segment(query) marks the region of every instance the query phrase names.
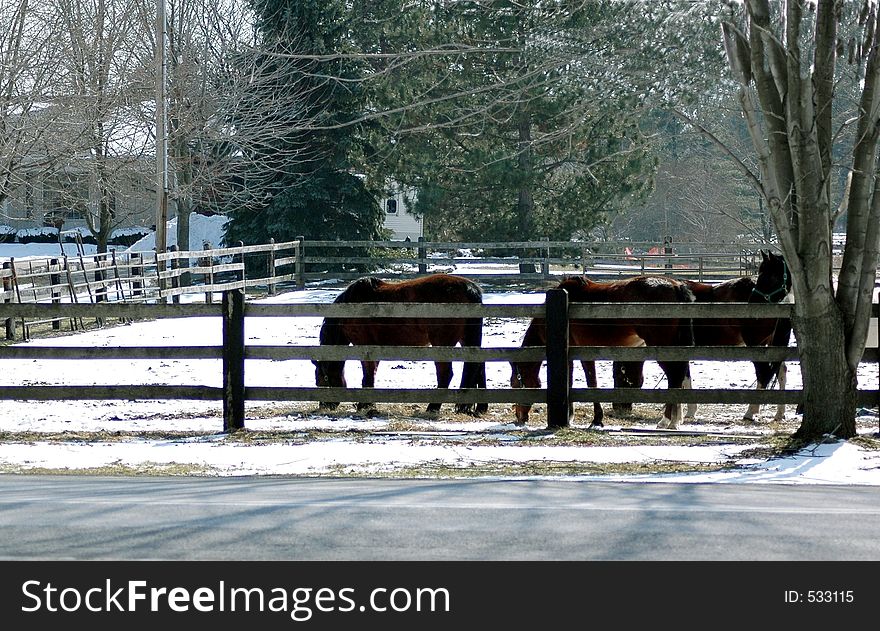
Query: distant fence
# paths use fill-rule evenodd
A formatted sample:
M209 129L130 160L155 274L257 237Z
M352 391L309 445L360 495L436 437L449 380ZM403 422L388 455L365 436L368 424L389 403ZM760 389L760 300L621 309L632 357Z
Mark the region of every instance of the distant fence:
M37 258L9 259L0 266L0 303L97 304L107 302L140 303L178 300L184 294L204 294L205 302L212 303L214 293L260 286L273 294L280 283L294 283L296 279L294 272L299 241L224 248L209 248L192 251L178 251L174 248L158 255L154 252L110 252L101 254ZM6 340L15 339L16 325L20 327L22 337L29 340L31 327L40 324L50 324L58 331L66 320L71 330L83 329L83 317L72 318L32 319L24 317L3 319ZM259 256L264 262L264 275L252 278L247 277L245 261L246 256Z
M458 273L488 284L542 286L555 277L567 274L586 274L596 279L648 274L664 274L710 282L757 273L757 246L688 244L666 245L660 254L659 248L633 243L551 241L497 242L477 243L382 241L312 241L300 237L293 241L233 247L183 251L173 248L165 253L116 251L101 254L66 256L5 260L0 271L0 303L63 303L140 302L179 301L183 295L203 294L205 302L211 303L216 292L262 287L272 296L280 287L303 288L309 283L347 282L369 273L386 278L408 278L438 272ZM50 323L58 331L65 320L30 320L21 316L17 322L10 318L4 320L6 339L15 339L17 325L24 339L29 339L32 326ZM83 327L82 317L67 321L71 331Z
M755 274L759 260L758 249L770 247L765 244L725 244L667 243L661 248L656 245L626 242L593 242L551 241L547 238L533 241L511 242L479 242L377 241L334 241L302 240L297 278L299 287L310 281L326 280L329 275L340 280L352 280L363 274L365 270L381 269L383 275L404 278L440 271L458 273L478 280L528 282L543 281L561 274L589 274L592 278L603 279L640 274L665 274L707 282Z
M566 304L563 310L551 313L555 300L543 305L501 304L468 304L464 305L380 303L358 304L246 304L242 290L224 291L221 304L0 304L0 317L46 320L90 317L131 319L140 318L222 317L222 346L124 347L60 347L17 345L0 346L0 359L165 359L169 360L222 359L223 387L184 385L52 385L0 386L0 400L76 400L141 399L222 400L224 432L244 428L244 401L306 401L464 403L548 403L548 426L567 425L567 402L722 403L796 404L802 401L802 390L682 389L631 389L569 388L567 371L573 359L642 361L647 360L798 360L796 347L570 347L566 344L543 347L466 348L456 347L247 345L244 334L245 317L433 317L546 318L566 325L568 319L671 318L764 318L789 317L791 304L621 303ZM391 388L245 387L245 368L247 359L278 360L304 360L501 361L549 361L546 388L451 389ZM858 391L858 405L876 406L880 397L877 385ZM867 348L862 361L877 362L880 355L876 347ZM872 317L877 318L879 306L875 303Z

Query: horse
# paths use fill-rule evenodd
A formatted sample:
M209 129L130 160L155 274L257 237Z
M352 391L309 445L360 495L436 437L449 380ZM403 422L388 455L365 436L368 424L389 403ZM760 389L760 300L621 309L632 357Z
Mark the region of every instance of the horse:
M695 295L697 302L744 302L757 304L782 302L789 294L793 285L785 258L768 250L760 250L761 260L756 278L748 277L735 278L715 285L689 280L683 281ZM792 327L789 319L759 318L720 318L716 319L693 319L695 345L702 346L788 346ZM754 361L757 390L767 389L776 378L780 391L786 387L786 367L784 362L770 362ZM641 378L642 362L626 362L624 367L622 362L615 362L615 387L633 387ZM751 422L760 409L759 404L750 404L742 419ZM785 404L778 404L774 420L781 421L785 414ZM696 411L696 403L689 403L685 418L693 418ZM690 388L691 380L689 371L684 386ZM627 381L617 375L617 370L625 373Z
M570 320L569 341L574 346L692 346L694 342L690 318L656 319L644 318L631 320L606 319ZM557 289L566 289L570 302L673 302L692 303L696 299L685 283L665 276L640 276L606 282L596 282L582 276L572 276L564 279L557 285ZM512 362L511 387L540 387L540 362ZM688 373L688 361L658 361L664 371L670 388L681 388ZM546 326L543 318L534 318L528 327L522 343L524 347L546 344ZM681 404L667 403L659 427L675 429L681 418ZM589 387L597 387L595 361L583 360L582 364ZM527 423L531 405L517 404L515 408L516 422L519 426ZM603 412L600 402L594 402L594 415L590 428L603 426ZM569 408L569 419L573 418L573 407Z
M324 319L319 335L320 345L371 345L446 346L481 347L483 317L455 318L328 318ZM335 298L335 303L435 303L482 304L482 291L476 283L464 277L440 273L409 280L388 282L372 276L363 277L353 282ZM317 387L346 387L344 372L345 361L326 361L312 360L315 368ZM481 362L464 362L460 384L461 388L486 388L485 364ZM448 388L453 375L452 363L448 361L435 361L438 388ZM374 387L379 361L362 359L362 387ZM456 411L478 416L488 410L488 404L456 404ZM321 402L319 408L333 410L339 406L339 402ZM427 412L438 412L441 407L441 403L430 403ZM367 410L373 407L372 403L359 402L357 410Z

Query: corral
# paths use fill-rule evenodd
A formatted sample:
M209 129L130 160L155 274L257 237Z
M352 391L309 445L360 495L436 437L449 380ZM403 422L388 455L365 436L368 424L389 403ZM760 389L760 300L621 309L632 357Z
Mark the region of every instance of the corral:
M113 326L102 330L109 340L103 349L90 341L79 347L76 336L53 337L28 345L7 345L0 350L5 365L51 365L108 366L106 371L94 369L54 382L46 370L20 372L21 379L6 371L2 395L8 399L29 399L32 403L4 403L5 408L40 405L32 399L57 400L72 396L85 399L84 407L70 404L70 409L104 409L106 422L91 424L87 435L97 439L117 426L113 419L132 418L150 401L168 397L166 412L146 412L151 435L180 436L209 433L235 427L240 417L250 438L228 436L231 441L301 441L286 428L307 426L325 437L362 436L377 432L421 443L444 439L488 444L514 434L531 445L548 422L542 404L528 428L485 431L512 422L511 402L519 400L544 403L545 391L509 390L509 360L519 354L545 354L547 350L518 348L527 319L543 312L543 293L533 281L529 290L499 291L496 284L487 294L487 304L470 307L484 317L489 335L483 349L369 348L322 349L316 343L317 328L324 315L346 312L352 305L327 305L339 288L314 288L258 299L255 293L229 320L234 329L245 327L247 344L234 343L237 353L225 352L227 365L241 367L224 385L224 342L220 324L224 310L218 294L209 305L203 285L190 288L195 295L180 295L183 304L167 304L168 300L115 304L103 300L103 304L5 304L0 315L24 322L83 319L92 336L100 332L91 324L99 319L106 324L156 318L178 323L183 337L165 346L144 329L141 342L113 348ZM718 370L719 366L737 367L755 355L755 348L686 349L695 355L695 390L679 392L683 400L700 401L703 414L698 420L684 424L676 437L654 430L658 404L669 396L656 372L648 372L645 389L627 392L610 388L610 370L600 364L600 389L588 390L576 372L573 402L640 400L633 415L622 420L623 426L610 428L652 449L660 441L677 440L693 446L710 442L754 440L757 435L790 434L793 428L791 416L785 423L732 427L745 402L799 401L797 371L788 392L767 391L755 396L745 370L725 384L722 377L738 370ZM317 392L309 360L324 353L326 357L386 357L377 387L381 398L354 387L339 394L342 401L380 400L379 417L349 423L331 420L325 431L314 403L327 393ZM425 380L430 373L422 360L438 355L460 362L472 353L490 362L489 387L483 391L437 391ZM447 404L436 417L425 416L422 403L458 401L463 395L491 403L489 413L481 423L454 413ZM570 357L653 359L674 349L570 348ZM572 429L553 438L554 445L598 445L612 439L610 433L583 433L584 406L580 406ZM731 308L741 315L785 315L788 306L690 305L704 309ZM135 381L93 378L120 364L145 366ZM863 388L877 384L876 350L867 349ZM45 423L31 423L22 438L37 439L59 426L48 418ZM775 357L796 358L796 348L757 351ZM237 384L239 394L222 410L225 389ZM540 467L507 463L502 469L536 472ZM876 390L863 390L863 405L876 405ZM558 473L579 470L558 462L549 469ZM268 288L265 278L249 278L266 295ZM617 305L595 313L607 317L621 313ZM876 416L869 415L859 422L864 431L869 423L876 429ZM360 382L358 365L351 360L352 383ZM197 364L195 372L175 370L176 364ZM214 331L208 342L197 336L204 330ZM444 315L434 304L429 311L432 318ZM468 470L499 471L497 464ZM194 433L192 419L207 418ZM410 314L420 309L415 305L406 307ZM271 334L252 333L265 327ZM234 289L226 296L231 305ZM602 466L587 468L600 473Z

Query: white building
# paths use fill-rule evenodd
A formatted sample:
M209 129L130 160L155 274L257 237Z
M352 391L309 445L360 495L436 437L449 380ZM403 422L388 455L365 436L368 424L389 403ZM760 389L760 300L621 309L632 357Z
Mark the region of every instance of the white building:
M385 198L381 200L381 205L385 214L384 227L392 232L391 240L407 240L416 241L423 236L423 222L422 218L414 216L409 209L415 201L417 193L414 189L402 187L395 182L390 183Z

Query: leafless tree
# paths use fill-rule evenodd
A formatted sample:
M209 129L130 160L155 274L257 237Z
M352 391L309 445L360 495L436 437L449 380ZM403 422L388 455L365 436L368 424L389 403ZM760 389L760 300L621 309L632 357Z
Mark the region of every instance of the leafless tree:
M58 83L57 103L69 131L65 143L52 148L60 176L86 183L88 203L80 213L97 241L99 251L104 251L113 229L131 218L128 213L145 210L144 198L150 181L151 162L150 120L144 115L145 103L149 103L150 49L148 36L139 17L142 13L144 0L50 0L61 26L57 38L63 54L57 71Z
M53 37L52 12L44 4L30 0L4 0L0 5L0 203L4 209L8 208L7 217L14 219L26 218L33 202L30 181L53 166L53 158L46 148L53 144L52 133L56 126L57 111L51 107L54 89L52 70L58 58ZM5 203L18 196L17 204Z
M805 391L804 418L797 435L810 440L829 434L847 438L856 435L857 369L865 348L880 248L880 175L877 158L880 129L880 22L876 0L848 4L839 0L791 1L782 4L761 0L746 0L723 25L723 37L732 76L737 84L741 108L751 138L755 168L721 141L717 143L765 200L791 272L795 296L793 324L797 339ZM832 232L838 213L846 209L846 242L840 274L834 279ZM841 170L851 173L849 180L841 176Z

